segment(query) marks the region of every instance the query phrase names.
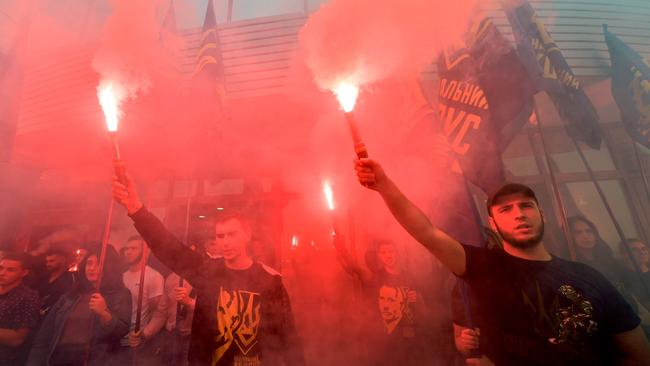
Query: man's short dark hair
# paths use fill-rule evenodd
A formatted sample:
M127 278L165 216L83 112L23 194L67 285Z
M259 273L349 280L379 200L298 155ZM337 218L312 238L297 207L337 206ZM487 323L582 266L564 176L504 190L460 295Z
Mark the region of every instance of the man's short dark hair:
M395 242L389 239L377 239L374 244L375 248L379 249L382 246L392 246L395 248L397 248L397 246Z
M139 235L131 235L127 240L127 242L136 241L144 241L142 237Z
M215 224L223 223L224 222L233 219L239 220L244 227L251 229L251 220L250 216L241 210L233 209L228 210L221 210L216 213L215 218Z
M20 262L22 267L27 270L27 258L25 254L20 252L12 251L6 251L0 260L10 260Z
M48 256L52 256L56 255L61 256L66 259L68 259L71 257L71 253L67 250L63 248L57 247L56 247L49 249L45 254L46 258Z
M504 184L490 195L487 201L487 206L488 214L492 217L492 213L491 209L494 205L498 204L499 200L505 196L517 194L520 194L526 197L532 198L538 206L539 204L538 200L533 190L529 187L523 184L508 182Z

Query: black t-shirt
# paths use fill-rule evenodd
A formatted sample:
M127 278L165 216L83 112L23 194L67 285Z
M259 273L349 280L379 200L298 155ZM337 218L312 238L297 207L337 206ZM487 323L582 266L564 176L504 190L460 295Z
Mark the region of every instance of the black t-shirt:
M469 292L466 283L459 279L458 279L452 290L451 303L451 310L453 323L463 327L476 327L474 318L478 312L476 308L476 302L471 300L469 297Z
M374 273L372 281L366 285L366 299L372 321L369 323L371 347L371 365L416 365L417 360L421 360L421 348L423 334L419 328L422 324L422 294L415 283L414 279L405 274L395 275L389 273L382 269ZM415 302L409 302L408 293L415 290L416 298Z
M256 262L250 268L243 270L230 270L225 265L223 259L208 260L202 268L203 276L189 276L188 280L198 293L192 328L190 351L191 364L205 364L235 366L253 366L272 365L274 357L269 348L263 345L273 341L269 333L278 330L281 314L290 310L281 308L287 295L281 284L280 276L271 272L261 264Z
M194 287L198 294L192 327L190 350L190 364L204 364L234 366L258 366L279 364L275 361L284 344L277 344L274 335L281 333L284 326L294 326L285 318L291 315L287 296L279 275L256 261L250 268L243 270L230 270L225 265L223 259L208 260L200 269L202 276L189 276L188 280Z
M502 251L492 251L482 248L464 245L466 256L466 271L462 278L468 282L470 296L476 303L477 315L474 320L481 330L480 345L482 353L498 365L612 365L612 335L631 330L638 326L640 321L628 304L612 285L599 273L590 267L580 263L569 262L556 257L548 261L535 261L516 258Z
M218 328L214 338L216 347L213 358L213 362L226 365L261 365L261 358L258 340L258 332L261 319L261 305L262 299L261 295L265 289L261 287L256 277L263 275L259 264L244 270L231 270L224 267L224 274L217 295L216 323ZM220 359L219 354L223 354Z

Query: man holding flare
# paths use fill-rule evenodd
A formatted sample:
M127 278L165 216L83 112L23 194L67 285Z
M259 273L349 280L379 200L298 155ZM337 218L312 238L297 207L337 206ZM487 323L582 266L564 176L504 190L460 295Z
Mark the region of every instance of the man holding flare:
M468 359L468 364L525 365L574 365L578 364L609 365L617 361L635 365L650 365L650 346L639 325L639 319L615 288L599 273L586 265L566 261L551 255L543 245L544 215L532 190L526 185L507 183L490 195L487 205L490 226L502 237L504 251L494 251L462 244L433 225L420 209L413 204L387 175L380 164L370 159L355 159L355 168L360 184L378 192L397 221L420 243L457 276L467 281L470 294L477 302L476 307L479 313L476 320L480 333L481 359Z
M253 260L247 251L251 238L251 220L241 212L230 210L219 211L215 226L215 241L223 248L223 257L213 259L195 252L172 235L156 217L145 208L138 196L134 182L126 174L124 183L114 176L112 186L113 198L126 208L137 230L159 260L173 271L187 280L195 290L197 294L189 348L189 365L249 366L304 365L301 341L297 335L289 299L280 274L261 263Z

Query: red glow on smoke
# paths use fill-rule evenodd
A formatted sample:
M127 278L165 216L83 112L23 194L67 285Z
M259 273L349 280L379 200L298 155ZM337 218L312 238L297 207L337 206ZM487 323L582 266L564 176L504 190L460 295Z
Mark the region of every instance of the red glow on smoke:
M307 64L313 73L314 80L323 90L331 90L341 83L353 81L358 85L372 83L394 76L413 76L434 60L437 53L447 46L461 40L476 4L474 0L451 3L445 0L407 0L396 2L392 0L332 0L325 4L316 13L312 14L300 33L301 47Z

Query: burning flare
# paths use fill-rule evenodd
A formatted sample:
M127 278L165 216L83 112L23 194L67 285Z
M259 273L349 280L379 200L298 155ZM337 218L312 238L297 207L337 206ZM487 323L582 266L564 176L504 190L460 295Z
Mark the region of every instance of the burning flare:
M119 106L122 99L120 89L114 86L114 84L110 82L102 82L98 88L98 98L104 114L107 126L109 132L117 132L119 120L122 114Z
M359 94L359 88L357 85L347 82L342 82L332 91L336 96L339 103L344 112L348 113L353 111L356 103L357 98Z
M326 199L329 210L333 211L334 209L334 201L333 192L331 187L328 181L326 181L328 180L324 181L322 187L323 187L323 191Z

